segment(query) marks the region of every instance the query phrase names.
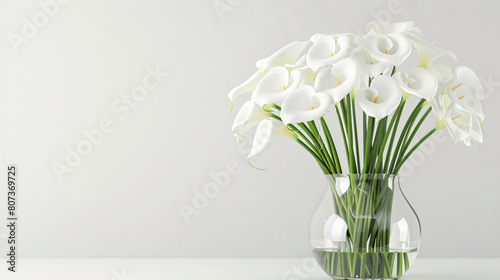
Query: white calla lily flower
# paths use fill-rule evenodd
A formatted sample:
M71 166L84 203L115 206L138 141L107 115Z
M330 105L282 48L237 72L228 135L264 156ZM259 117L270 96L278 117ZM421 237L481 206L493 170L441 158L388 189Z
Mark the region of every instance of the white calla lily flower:
M451 95L455 97L457 107L470 112L482 120L485 118L482 108L481 103L474 90L466 85L461 85L453 90Z
M257 61L256 66L260 69L261 73L265 74L271 69L277 66L283 66L287 64L293 65L296 63L297 59L300 54L309 43L309 41L295 41L287 45L268 57L264 59Z
M437 91L439 96L437 96L431 102L432 108L440 120L443 116L446 108L445 103L450 104L452 101L457 107L470 112L481 120L484 120L484 115L480 101L483 96L484 92L483 88L476 74L469 68L462 66L456 67L454 72L450 67L440 64L431 64L428 69L436 74L439 82L439 86Z
M438 58L445 56L448 56L452 61L453 66L456 62L456 56L451 52L433 45L425 40L417 36L412 36L410 39L411 43L415 49L419 56L420 62L420 67L428 68L431 63Z
M320 67L333 64L346 57L351 53L351 51L361 43L361 37L356 34L325 35L314 35L311 40L315 39L314 43L309 50L306 57L306 64L314 71L318 70Z
M447 110L445 118L445 123L448 130L452 138L454 143L463 141L467 146L470 146L471 132L472 125L473 115L467 111L461 109L454 105L451 105Z
M414 26L414 22L412 21L400 22L394 23L386 22L374 21L371 23L371 27L375 33L380 34L390 34L392 33L405 34L411 31Z
M229 92L228 96L233 105L237 98L246 93L254 91L259 83L268 71L274 67L287 65L288 66L294 65L298 62L297 58L307 45L310 42L306 41L296 41L287 45L268 57L264 59L257 61L256 65L259 70L253 74L250 78L240 85L234 88ZM302 57L302 62L305 61L305 56Z
M437 92L439 94L443 93L450 85L454 84L455 75L452 68L446 65L442 64L432 63L434 64L429 65L427 69L428 69L436 75L438 81L438 85Z
M393 66L390 64L381 62L370 56L370 54L364 49L360 49L353 52L351 56L358 64L361 73L369 77L374 77L374 76L386 73Z
M274 68L268 73L265 76L257 86L251 98L261 107L266 104L273 103L276 103L279 107L291 91L297 88L301 85L303 78L303 72L299 69L292 70L291 73L285 67L279 66Z
M438 86L438 80L436 76L429 70L419 67L414 67L409 69L404 72L398 72L394 74L394 78L398 84L405 92L425 99L429 101L435 97Z
M432 109L438 120L443 120L446 112L446 110L452 102L452 100L449 95L449 91L444 92L436 94L435 96L430 102Z
M469 68L464 66L458 66L455 70L456 81L457 85L453 87L460 87L461 85L465 85L469 87L480 100L482 100L484 95L484 91L480 81L476 74Z
M249 137L244 135L248 130L257 125L262 121L270 116L270 113L265 111L257 104L254 101L250 100L244 103L242 107L239 111L233 123L232 130L235 134L236 138L241 142L241 137Z
M234 104L235 100L241 96L242 95L246 93L254 91L257 86L263 77L263 76L259 69L258 71L253 74L250 78L240 85L234 88L229 92L228 96L231 101L232 104Z
M275 119L266 119L260 122L256 130L251 150L247 157L247 163L251 166L255 168L253 161L267 146L272 140L275 134L280 134L288 137L292 139L296 139L297 138L296 134L287 129L283 123Z
M397 66L403 63L408 57L411 53L411 45L409 41L404 35L398 34L393 33L393 34L384 35L380 34L372 35L368 36L366 40L366 49L370 56L379 61Z
M385 76L378 76L373 79L370 87L358 89L356 95L356 101L366 114L379 120L387 116L396 110L402 98L401 90L400 89L392 77L383 75Z
M294 124L318 119L327 113L332 102L330 96L324 93L316 93L313 87L308 85L304 85L290 93L290 94L283 103L281 110L281 119L286 124Z
M333 102L336 103L343 99L357 84L359 77L359 70L356 62L351 58L345 58L335 64L331 70L327 68L320 71L316 77L314 85L316 91L325 93L331 96Z

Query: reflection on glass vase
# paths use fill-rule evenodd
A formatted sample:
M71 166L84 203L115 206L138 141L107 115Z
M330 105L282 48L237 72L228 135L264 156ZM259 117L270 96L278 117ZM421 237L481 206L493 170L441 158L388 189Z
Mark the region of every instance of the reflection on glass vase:
M396 279L400 277L409 269L416 257L420 243L421 230L419 219L401 191L399 183L399 177L395 175L373 174L335 174L326 176L328 183L326 192L315 212L311 221L310 236L314 254L318 263L329 276L335 279Z

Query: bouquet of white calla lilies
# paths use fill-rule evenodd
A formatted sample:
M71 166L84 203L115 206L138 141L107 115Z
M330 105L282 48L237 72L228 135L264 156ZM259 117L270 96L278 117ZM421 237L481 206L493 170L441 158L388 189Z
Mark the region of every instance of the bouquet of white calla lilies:
M266 148L276 134L281 134L295 141L311 154L329 181L329 187L311 222L311 242L315 256L322 268L335 279L396 279L409 269L418 250L420 239L420 225L417 217L398 212L401 201L394 200L401 195L395 186L394 179L403 165L419 146L436 131L446 128L450 134L453 142L462 142L470 146L472 140L483 143L482 122L485 118L481 104L483 89L477 75L469 68L455 65L457 60L454 54L425 41L413 22L382 24L374 22L369 33L362 37L355 34L317 34L312 36L309 42L293 42L270 56L257 62L257 72L245 82L228 93L232 103L245 92L252 92L251 98L243 104L234 121L233 130L238 140L250 139L253 128L252 148L247 158L248 164L253 167L256 159ZM436 116L436 125L417 140L419 130L431 112ZM331 131L327 119L336 119L339 130ZM337 149L339 141L347 156L342 162ZM404 114L405 106L415 106L408 114ZM419 61L416 66L410 61ZM417 57L410 59L412 53Z
M283 134L295 140L311 154L326 174L342 174L342 166L337 152L336 141L342 141L346 152L349 173L374 173L397 174L403 164L420 145L437 130L447 128L454 142L463 142L469 146L472 140L482 143L482 123L484 116L480 101L483 95L483 89L476 74L469 68L461 66L455 67L456 59L455 55L424 40L419 29L415 28L413 22L382 24L374 22L369 33L362 37L356 34L315 34L306 42L297 41L292 42L266 58L258 61L256 65L258 69L249 79L228 94L232 103L245 93L252 92L251 99L245 103L236 117L233 130L238 139L251 137L248 133L253 128L257 127L254 139L254 147L249 156L249 162L263 150L274 134ZM413 141L420 127L431 112L437 116L437 125L417 142ZM342 135L332 135L326 120L330 112L336 117ZM406 105L411 98L417 103L406 121L401 118ZM419 64L405 66L405 62L413 53L418 56ZM448 57L449 63L435 63L441 57ZM355 113L358 105L362 113L362 119Z

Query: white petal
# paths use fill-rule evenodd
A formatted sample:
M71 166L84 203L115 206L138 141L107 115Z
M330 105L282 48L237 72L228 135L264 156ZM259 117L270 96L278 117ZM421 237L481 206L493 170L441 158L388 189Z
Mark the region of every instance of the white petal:
M410 31L414 26L414 22L410 21L394 23L387 22L373 21L372 23L372 27L376 33L381 34L386 34L395 33L404 34Z
M420 62L420 67L424 67L426 68L436 59L443 56L449 56L452 60L452 65L454 65L456 61L456 57L453 53L449 51L435 46L431 44L423 39L416 36L412 36L410 40L412 44L417 52L419 56Z
M266 112L252 100L248 100L250 101L245 102L235 118L233 123L232 130L236 134L239 139L240 136L249 137L244 135L246 131L260 123L263 120L270 114Z
M326 114L331 104L331 99L327 94L321 93L315 93L314 89L311 86L305 85L293 91L286 99L283 103L281 114L282 121L286 124L292 124L310 121L317 119Z
M451 91L453 96L455 97L456 104L458 108L468 111L478 117L483 121L485 117L482 109L481 102L475 94L473 89L466 85L461 85Z
M470 145L470 141L472 121L472 115L466 111L462 110L454 105L452 105L447 109L445 120L446 126L452 138L454 143L464 141L465 145Z
M319 37L311 47L307 54L306 58L306 62L309 67L315 71L323 66L330 65L348 56L355 47L361 44L362 41L360 36L356 34L341 34L336 37L332 36L323 36Z
M455 82L455 75L452 68L446 65L434 63L430 65L429 64L428 69L435 74L438 80L438 87L437 92L439 93L443 93L445 89L449 88L451 86L449 85L459 84Z
M359 72L358 67L355 61L351 58L345 58L340 61L334 65L332 69L325 69L320 71L317 76L315 82L315 90L318 92L328 93L331 97L333 102L336 103L341 100L354 88L358 81L359 77Z
M379 120L387 116L396 110L402 98L401 91L394 80L389 76L377 76L372 80L371 87L358 89L356 93L356 101L366 114Z
M246 81L240 85L234 88L229 92L228 96L232 103L234 103L237 98L244 94L248 92L254 91L260 81L263 77L263 75L261 71L257 71Z
M388 35L373 35L368 38L366 48L368 53L374 58L379 61L386 63L392 64L398 66L404 62L411 52L411 44L405 36L398 34L390 34Z
M296 41L287 45L268 57L264 59L257 61L256 65L262 72L266 72L274 67L279 66L283 66L287 64L295 65L297 58L307 45L310 42L306 41Z
M336 50L336 43L334 38L330 36L325 36L313 44L309 50L306 57L306 63L309 67L315 71L320 67L326 65L331 64L341 59L343 57L335 56Z
M383 63L370 56L368 52L363 49L353 51L351 58L352 57L358 64L359 68L362 73L370 77L373 77L387 72L393 65L387 63Z
M295 83L294 83L291 89L289 84L290 76L288 70L284 67L279 66L274 68L270 71L264 77L258 85L253 94L252 99L260 106L270 103L274 103L280 105L293 88L293 86L297 87L301 80L296 77L294 78L300 81ZM300 73L296 74L297 75L301 74Z
M253 159L262 152L271 141L273 137L273 123L270 119L266 119L261 122L257 128L253 142L251 151L247 157L247 163L251 166L253 166Z
M433 99L436 93L438 85L438 81L436 76L430 71L426 69L419 67L414 67L408 69L404 72L395 73L394 78L400 87L406 92L419 97L427 99L429 101Z
M332 38L334 37L333 34L313 34L315 35L311 36L310 41L313 43L315 43L321 39L325 37L332 37Z
M456 82L459 83L466 85L472 89L478 98L482 100L484 95L484 91L479 79L475 73L469 68L464 66L458 66L460 67L456 67L455 71L456 77Z

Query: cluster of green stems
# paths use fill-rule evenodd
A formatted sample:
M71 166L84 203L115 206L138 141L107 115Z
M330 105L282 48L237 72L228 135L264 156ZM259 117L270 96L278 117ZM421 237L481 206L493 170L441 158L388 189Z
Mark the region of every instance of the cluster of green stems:
M388 248L390 232L390 219L392 208L392 192L387 188L390 175L397 175L403 165L417 148L434 133L440 128L436 127L431 130L412 146L413 141L418 131L432 110L431 106L425 99L421 99L416 105L398 134L401 119L407 99L403 98L391 117L387 116L377 121L363 112L362 127L362 135L358 135L358 126L355 101L350 92L346 97L335 105L336 112L346 155L349 176L351 183L351 189L341 198L335 191L333 195L335 212L343 218L348 226L348 236L351 252L387 252ZM334 139L324 117L320 119L294 125L287 125L288 129L296 133L296 141L312 155L319 165L325 175L342 174L343 170ZM369 270L365 269L367 255L360 255L346 260L352 274L358 268L361 274L370 274ZM408 269L408 253L402 253L396 257L405 259L397 262L397 272L401 276L403 266ZM263 108L269 112L282 110L275 104L268 104ZM387 277L392 270L392 260L387 260L387 267ZM278 115L272 114L273 118L282 121ZM382 180L378 181L377 175L384 175ZM378 216L378 220L367 218ZM421 111L428 107L422 115ZM370 178L368 174L375 175ZM373 191L360 191L368 189Z
M406 98L402 98L401 102L390 119L388 115L379 121L363 112L362 123L362 140L358 134L358 128L355 101L350 92L346 97L336 104L335 108L342 136L343 143L346 153L349 174L397 174L406 161L421 144L440 128L433 128L415 144L410 148L415 136L432 109L426 99L421 99L412 111L399 135L399 139L395 142L401 118L406 102ZM323 116L319 119L293 125L288 123L287 127L297 135L296 141L313 156L325 174L342 174L343 171L333 136ZM275 104L266 104L265 109L273 112L270 108L280 111L280 107ZM281 121L279 116L271 113L271 117ZM427 110L419 117L422 110L428 106ZM322 134L318 128L318 121L321 126Z

